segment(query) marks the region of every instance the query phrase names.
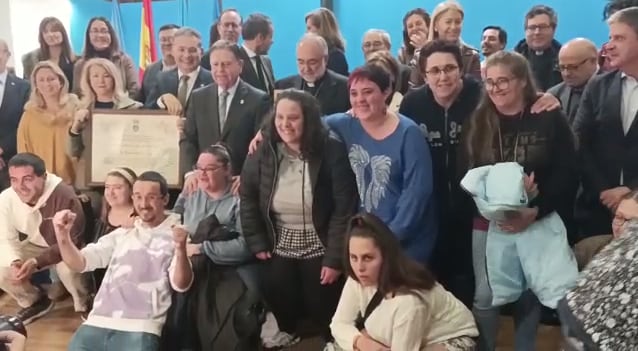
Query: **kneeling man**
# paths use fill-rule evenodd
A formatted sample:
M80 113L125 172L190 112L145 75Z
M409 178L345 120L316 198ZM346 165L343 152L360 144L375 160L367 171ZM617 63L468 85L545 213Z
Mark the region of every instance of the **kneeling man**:
M81 313L86 310L88 293L79 273L72 272L61 260L59 249L51 219L57 211L68 210L77 214L75 224L69 227L69 241L73 241L76 245L81 245L85 224L82 207L72 187L63 182L61 178L46 171L45 162L39 157L30 153L21 153L12 157L8 163L8 170L11 186L0 194L0 288L14 298L22 309L15 315L26 325L53 309L53 302L40 287L34 286L31 282L31 275L39 270L55 266L58 275L63 284L73 297L75 310Z
M93 308L84 324L76 332L69 346L69 350L88 350L97 351L116 350L134 350L159 351L161 330L165 322L167 311L171 305L172 289L179 292L186 292L192 284L193 276L191 265L186 252L186 235L184 230L172 230L180 225L179 215L166 215L165 208L168 202L168 189L166 179L156 172L145 172L138 177L133 186L133 206L138 217L132 229L119 228L99 239L98 243L90 244L80 251L72 242L70 232L77 214L67 210L58 212L52 220L64 262L75 271L86 272L101 268L107 268L103 282L95 298Z

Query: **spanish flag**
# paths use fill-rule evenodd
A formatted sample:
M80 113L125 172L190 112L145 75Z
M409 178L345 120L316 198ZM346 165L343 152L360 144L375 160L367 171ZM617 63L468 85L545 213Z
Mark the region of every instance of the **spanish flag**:
M139 72L140 76L139 81L141 82L143 78L145 68L157 59L157 56L155 42L155 36L153 28L153 21L151 0L142 0L143 4L142 9L141 22L140 43Z

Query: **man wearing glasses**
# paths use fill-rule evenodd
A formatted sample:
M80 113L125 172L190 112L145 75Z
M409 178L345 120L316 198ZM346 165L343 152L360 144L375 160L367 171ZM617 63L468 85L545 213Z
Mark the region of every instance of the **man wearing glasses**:
M556 13L551 7L543 5L538 5L531 8L525 16L525 39L521 40L515 47L515 51L521 54L527 58L531 67L539 90L546 91L551 87L563 81L558 68L558 54L561 47L560 43L554 39L555 32L558 20Z
M597 62L597 49L594 43L587 39L581 38L577 38L566 43L561 49L559 53L559 67L563 80L563 82L556 85L547 91L560 100L563 111L568 118L570 125L572 125L577 111L582 93L587 83L599 70Z

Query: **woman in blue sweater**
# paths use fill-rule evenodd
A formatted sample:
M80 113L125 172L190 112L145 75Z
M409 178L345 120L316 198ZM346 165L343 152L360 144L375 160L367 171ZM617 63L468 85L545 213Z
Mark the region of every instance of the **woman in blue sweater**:
M331 115L324 119L329 126L347 145L351 166L356 176L360 199L360 208L381 218L398 237L403 248L409 256L424 264L428 262L436 240L437 226L433 204L431 200L433 191L432 178L432 164L429 147L424 139L423 132L415 123L406 117L388 110L386 102L388 97L393 91L390 76L384 69L374 65L365 65L355 70L349 77L350 100L352 107L351 112Z

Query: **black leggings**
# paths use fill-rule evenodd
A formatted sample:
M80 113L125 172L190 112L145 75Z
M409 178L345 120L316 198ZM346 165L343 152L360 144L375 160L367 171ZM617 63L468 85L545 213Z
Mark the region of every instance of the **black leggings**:
M291 334L296 334L297 326L303 318L307 317L321 329L322 335L327 341L332 341L329 325L338 303L344 282L343 276L333 284L325 285L320 285L320 274L322 266L322 257L307 259L292 259L274 255L271 259L266 262L264 282L264 293L266 301L276 318L281 331Z

